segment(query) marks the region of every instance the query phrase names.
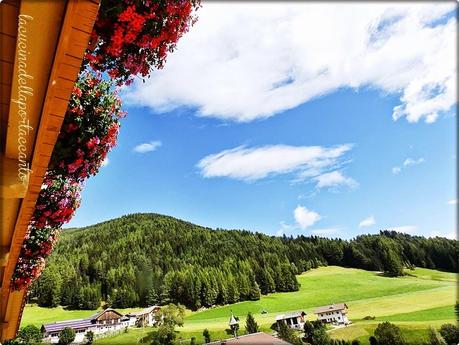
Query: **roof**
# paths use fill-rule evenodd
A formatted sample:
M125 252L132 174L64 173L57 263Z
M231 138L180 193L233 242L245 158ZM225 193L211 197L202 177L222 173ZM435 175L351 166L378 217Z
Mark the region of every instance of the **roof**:
M93 325L90 319L73 319L75 320L70 320L48 324L43 325L42 328L46 333L55 332L59 332L64 329L64 328L69 327L73 329L82 329L91 327Z
M316 308L314 312L315 314L334 311L339 311L348 308L346 304L344 303L337 303L339 304L334 304L320 307Z
M107 309L102 310L95 314L94 314L87 319L92 320L93 320L97 319L105 313L110 311L115 313L119 315L120 317L122 316L124 316L115 310L111 308L107 308Z
M126 315L129 316L139 316L143 315L148 314L156 310L156 309L160 309L160 306L151 306L146 308L145 308L139 311L127 313Z
M232 314L230 318L229 323L230 326L235 325L239 323L237 318Z
M46 333L53 332L58 332L62 330L67 327L75 329L87 328L93 325L92 321L98 318L106 312L111 311L122 316L119 312L111 308L106 309L101 311L85 319L77 319L58 322L43 325L42 328Z
M229 345L291 345L291 344L283 340L268 334L259 332L261 333L255 333L237 337L239 338L234 338L223 340L212 342L208 344L219 345L225 343Z
M13 275L36 203L49 162L64 119L74 82L77 78L99 8L99 0L80 1L76 0L46 1L2 0L0 6L0 45L1 49L0 70L0 145L2 153L0 160L1 171L0 188L0 195L8 194L8 202L2 204L2 211L0 215L1 233L0 244L0 255L2 282L0 289L0 342L16 337L19 328L27 294L25 288L17 292L10 288L10 280ZM18 52L25 49L30 55L27 60L27 74L34 77L27 82L27 86L34 90L33 96L27 98L27 119L33 130L27 135L26 145L26 161L30 163L30 172L28 182L20 186L17 173L19 148L18 143L18 127L22 121L17 110L18 104L11 101L22 80L16 77L20 61L17 57ZM18 49L18 35L19 25L18 16L26 14L32 18L20 31L26 35L26 48Z
M276 317L276 321L292 318L299 317L306 315L307 314L303 311L296 311L298 312L294 312L278 315Z

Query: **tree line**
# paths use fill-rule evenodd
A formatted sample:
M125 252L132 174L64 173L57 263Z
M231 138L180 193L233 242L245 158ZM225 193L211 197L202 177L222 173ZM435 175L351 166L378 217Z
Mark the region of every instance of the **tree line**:
M297 291L300 287L295 275L326 264L380 271L390 276L403 275L403 268L416 266L457 272L457 241L439 237L427 238L402 234L392 231L382 231L376 235L362 235L350 240L321 238L316 236L278 237L241 230L227 230L206 228L170 217L156 214L133 214L84 228L65 230L41 277L32 286L29 297L37 300L39 305L51 307L61 305L76 309L97 309L102 301L111 306L121 308L159 304L180 303L191 309L234 303L245 300L258 300L263 293Z

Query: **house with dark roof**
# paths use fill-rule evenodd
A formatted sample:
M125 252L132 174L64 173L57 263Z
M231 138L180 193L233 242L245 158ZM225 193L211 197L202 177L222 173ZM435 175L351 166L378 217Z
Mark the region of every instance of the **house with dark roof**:
M97 313L85 319L69 320L42 325L42 331L45 341L51 343L57 343L59 340L59 333L65 328L71 328L75 331L76 335L74 342L77 343L83 342L87 332L92 331L96 336L101 334L114 333L121 330L123 326L121 319L123 315L113 309L109 308Z
M339 303L337 304L333 304L316 308L314 312L317 316L319 320L325 323L329 323L342 324L346 325L350 323L347 317L348 310L348 306L344 303Z
M298 312L284 313L286 314L277 315L276 318L276 322L278 326L281 322L282 322L287 324L290 328L295 329L303 329L303 328L305 321L305 317L307 314L303 311L296 311Z

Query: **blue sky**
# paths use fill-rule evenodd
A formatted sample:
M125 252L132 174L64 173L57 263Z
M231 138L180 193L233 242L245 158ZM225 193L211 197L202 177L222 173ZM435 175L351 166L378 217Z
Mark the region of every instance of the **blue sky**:
M290 4L287 8L274 4L204 3L198 23L182 40L164 70L153 73L152 78L123 93L129 115L123 121L117 147L110 153L108 163L98 175L89 179L82 195L82 204L68 227L83 226L135 212L152 212L166 214L205 226L260 231L269 234L311 234L347 238L388 228L413 234L455 236L456 184L455 44L456 18L451 14L455 7L421 4L416 6L386 5L348 5L340 9L324 5ZM329 42L332 32L339 32L336 43ZM395 49L410 43L404 53ZM247 19L243 24L234 26L240 17Z

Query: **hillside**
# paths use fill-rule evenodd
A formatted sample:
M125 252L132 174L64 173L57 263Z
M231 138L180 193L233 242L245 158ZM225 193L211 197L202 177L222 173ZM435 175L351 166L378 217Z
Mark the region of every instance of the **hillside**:
M456 274L420 268L409 270L410 275L397 278L384 277L375 272L331 266L314 269L297 276L300 286L299 291L287 293L275 293L263 296L257 301L247 301L195 312L188 312L183 327L178 327L179 338L188 339L195 336L199 345L203 342L202 332L205 327L210 330L213 339L221 339L227 337L225 333L229 316L233 312L243 320L248 312L252 312L263 331L270 333L269 327L277 315L289 311L305 310L308 314L308 319L314 319L313 308L326 304L343 301L349 305L349 317L353 322L352 326L332 331L331 336L338 339L350 339L359 338L363 344L368 344L368 338L373 332L377 324L384 321L390 321L400 326L405 337L412 343L426 341L429 326L438 327L445 323L455 323L454 307L456 292ZM94 311L65 310L61 307L51 309L28 305L25 309L22 325L33 324L39 327L44 323L68 319L90 316ZM117 336L99 340L97 344L135 344L140 337L149 333L150 329L132 329L127 333L123 333ZM365 316L374 316L375 320L363 321Z
M349 241L301 236L297 238L278 237L238 230L215 230L202 227L170 217L154 214L134 214L84 228L64 231L55 251L51 256L42 276L31 290L31 299L36 298L41 306L67 305L75 309L96 309L102 299L115 307L123 308L171 302L184 304L191 309L234 303L246 300L257 300L266 293L296 291L300 287L296 275L322 265L336 265L378 271L385 271L387 275L398 275L402 273L402 265L457 271L455 253L457 241L440 238L424 238L384 231L377 235L363 235Z

